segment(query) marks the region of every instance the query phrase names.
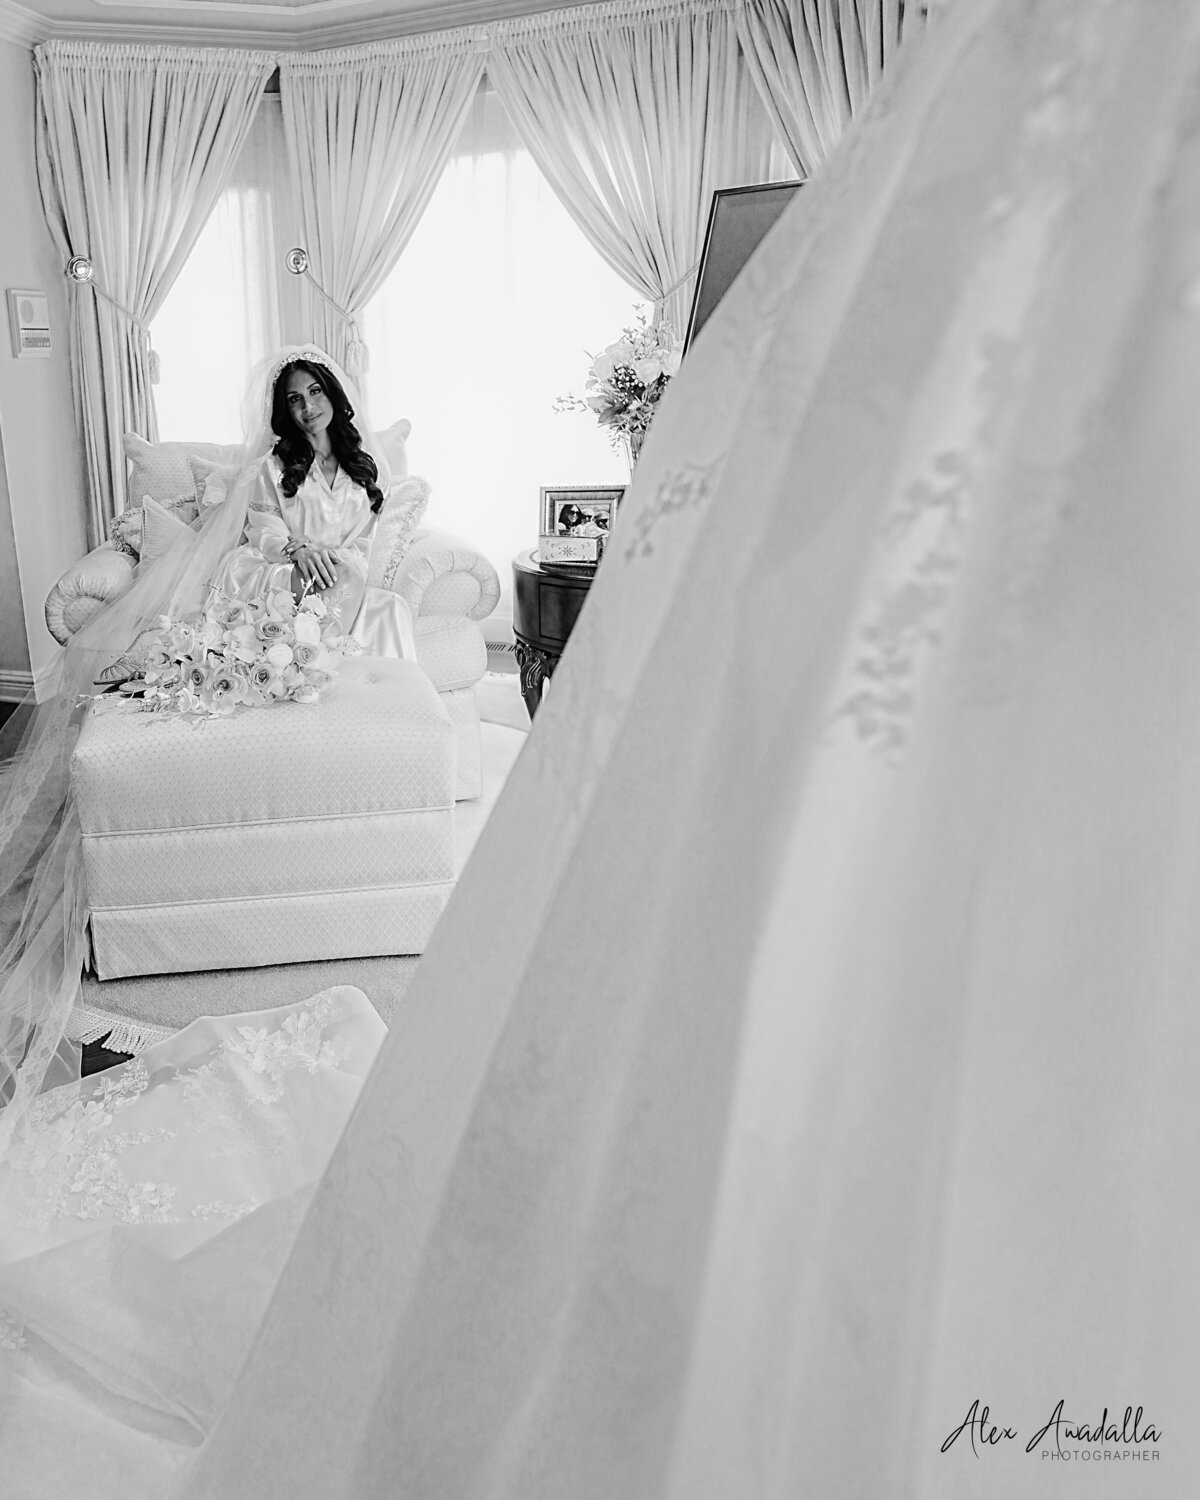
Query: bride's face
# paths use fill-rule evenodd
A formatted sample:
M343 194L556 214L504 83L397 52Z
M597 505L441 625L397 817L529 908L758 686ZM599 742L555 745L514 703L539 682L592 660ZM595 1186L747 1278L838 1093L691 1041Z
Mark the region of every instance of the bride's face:
M288 375L285 387L286 408L293 421L310 440L329 425L333 415L333 405L317 380L309 371L297 367Z

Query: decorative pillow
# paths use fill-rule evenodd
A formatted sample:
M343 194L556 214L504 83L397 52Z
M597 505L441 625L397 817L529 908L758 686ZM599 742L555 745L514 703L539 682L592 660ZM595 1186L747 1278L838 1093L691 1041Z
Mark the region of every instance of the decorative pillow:
M196 501L200 512L227 499L228 487L236 476L236 467L195 453L188 453L187 461L193 480Z
M371 587L391 588L400 562L411 544L412 536L428 505L430 490L429 482L417 475L392 484L376 519L374 535L369 556L367 583Z
M390 427L377 433L380 448L391 472L392 483L396 484L408 477L408 466L406 450L406 442L411 430L411 420L402 418L393 423Z
M136 558L140 555L142 542L143 522L142 508L139 502L137 505L130 505L109 523L109 541L115 549Z
M143 532L140 556L143 563L153 562L162 556L183 536L192 535L194 526L181 518L181 512L161 505L150 496L143 498ZM193 522L195 517L193 504Z
M114 548L136 558L143 552L143 540L145 531L143 501L128 505L122 513L110 523L109 536ZM193 492L154 503L189 527L197 520L198 508Z
M149 496L160 503L168 503L185 493L194 499L194 483L188 463L189 453L218 461L231 461L238 450L228 445L193 442L170 442L150 443L134 433L126 433L123 440L125 454L130 465L127 493L134 496Z

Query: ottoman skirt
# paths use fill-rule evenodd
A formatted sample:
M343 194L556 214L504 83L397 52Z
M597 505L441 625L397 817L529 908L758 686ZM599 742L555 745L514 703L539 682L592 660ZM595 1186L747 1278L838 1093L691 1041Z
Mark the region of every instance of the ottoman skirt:
M135 703L101 698L81 727L72 765L72 788L81 826L94 964L100 978L422 952L453 887L456 732L440 696L416 663L382 657L350 660L317 704L282 703L203 721L141 711Z

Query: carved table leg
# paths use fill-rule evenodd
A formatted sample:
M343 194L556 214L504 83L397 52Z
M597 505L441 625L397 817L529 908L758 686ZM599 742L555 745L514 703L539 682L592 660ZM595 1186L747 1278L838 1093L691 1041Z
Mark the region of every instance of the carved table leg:
M521 691L528 713L532 719L541 700L543 682L549 678L557 661L557 656L517 640L515 644L515 652L519 668Z

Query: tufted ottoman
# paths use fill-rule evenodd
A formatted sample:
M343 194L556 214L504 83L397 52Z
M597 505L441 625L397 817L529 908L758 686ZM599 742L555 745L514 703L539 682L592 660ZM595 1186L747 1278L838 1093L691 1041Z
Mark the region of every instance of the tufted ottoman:
M421 953L454 885L455 730L438 693L420 667L408 661L367 658L348 661L318 704L281 703L199 723L170 714L148 714L129 703L101 698L81 726L72 766L72 785L81 828L95 969L100 978L355 957Z

